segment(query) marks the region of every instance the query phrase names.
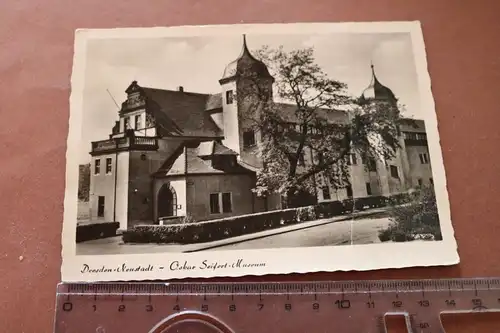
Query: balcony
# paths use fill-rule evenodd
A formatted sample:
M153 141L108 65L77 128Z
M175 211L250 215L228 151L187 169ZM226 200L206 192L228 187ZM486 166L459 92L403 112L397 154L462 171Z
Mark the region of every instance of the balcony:
M120 137L122 138L117 138L106 140L92 142L92 148L91 155L95 155L110 152L122 151L135 150L153 150L153 151L158 149L158 142L156 138L146 137Z

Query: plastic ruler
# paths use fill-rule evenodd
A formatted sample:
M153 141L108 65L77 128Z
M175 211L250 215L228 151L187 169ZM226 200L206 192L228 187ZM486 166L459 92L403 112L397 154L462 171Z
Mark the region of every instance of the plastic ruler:
M404 315L408 332L444 333L440 317L447 313L480 312L500 312L500 278L479 278L472 279L382 280L364 281L273 282L201 283L109 283L87 284L62 284L58 285L55 324L55 333L95 332L100 333L223 333L268 332L305 333L326 332L355 333L386 332L385 324L387 316Z

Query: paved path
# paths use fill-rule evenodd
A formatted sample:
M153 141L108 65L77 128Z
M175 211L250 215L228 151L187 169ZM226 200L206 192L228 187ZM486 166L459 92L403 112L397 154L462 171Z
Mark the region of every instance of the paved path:
M351 221L345 221L321 225L311 228L293 231L292 232L277 234L272 236L214 248L211 250L238 250L249 249L272 248L303 247L329 246L340 245L347 245L351 244L351 229L352 231L352 244L366 244L379 243L378 234L379 230L387 227L390 222L388 218L378 218L376 219L361 219L351 223Z
M76 251L78 255L96 255L149 253L182 252L190 252L210 250L248 249L263 248L317 246L351 244L351 221L347 215L333 218L307 222L283 227L252 234L240 236L218 241L207 243L183 245L175 244L122 244L121 237L116 237L89 241L77 244ZM353 244L366 244L378 242L378 230L385 227L389 224L388 218L384 216L383 210L378 209L359 213L357 214L356 221L352 223L353 237Z

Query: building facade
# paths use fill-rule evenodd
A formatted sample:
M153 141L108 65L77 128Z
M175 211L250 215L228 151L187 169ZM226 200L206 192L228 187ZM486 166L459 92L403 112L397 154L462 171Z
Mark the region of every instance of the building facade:
M245 121L244 115L254 105L237 102L236 95L244 88L245 82L239 75L242 69L251 73L258 83L259 89L269 92L263 96L272 100L272 89L274 81L265 64L250 54L244 37L241 53L235 61L227 65L220 80L221 93L215 94L206 94L187 92L181 86L176 90L166 90L142 87L134 80L126 90L127 98L122 104L118 119L112 128L108 138L91 143L90 212L91 219L101 219L120 222L120 228L125 229L139 223L165 223L177 217L188 216L196 220L207 220L236 215L248 214L282 208L282 201L279 195L258 198L252 191L256 183L256 173L262 165L258 153L260 138ZM432 175L424 121L407 119L401 126L400 149L391 161L364 161L354 153L351 157L351 185L343 189L335 189L327 183L318 183L317 198L319 202L380 195L388 195L404 192L414 187L432 183ZM367 102L383 99L396 100L391 90L381 84L373 71L372 81L360 97ZM332 121L346 120L347 114L341 111L329 112ZM284 111L293 110L294 105L280 104ZM303 163L312 163L312 156L306 153Z

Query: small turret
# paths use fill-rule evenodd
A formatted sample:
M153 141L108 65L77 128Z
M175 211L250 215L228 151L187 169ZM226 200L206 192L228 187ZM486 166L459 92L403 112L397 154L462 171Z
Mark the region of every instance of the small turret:
M225 69L222 78L218 81L222 84L243 75L247 74L256 75L261 78L268 78L274 80L270 74L266 65L261 61L255 58L251 53L248 48L246 40L246 35L243 35L243 43L241 52L237 59L228 64Z
M387 102L395 104L397 103L397 99L391 89L381 84L377 77L375 73L373 64L371 65L372 75L372 79L369 86L365 89L360 97L360 103L368 103L372 101L378 101Z

